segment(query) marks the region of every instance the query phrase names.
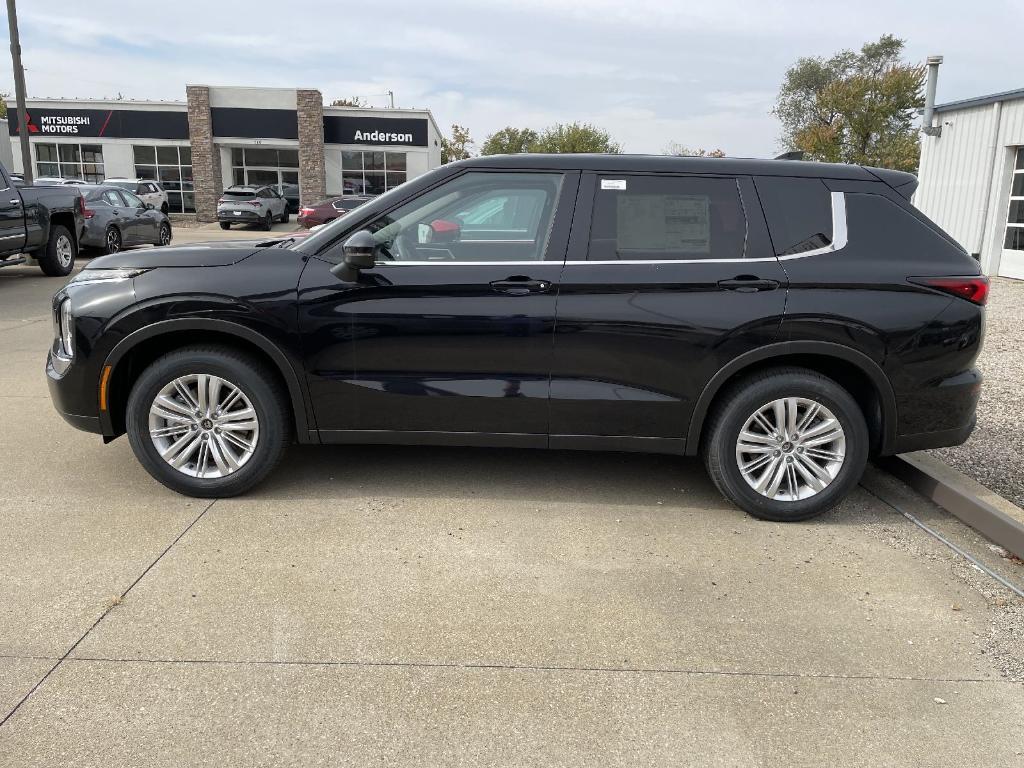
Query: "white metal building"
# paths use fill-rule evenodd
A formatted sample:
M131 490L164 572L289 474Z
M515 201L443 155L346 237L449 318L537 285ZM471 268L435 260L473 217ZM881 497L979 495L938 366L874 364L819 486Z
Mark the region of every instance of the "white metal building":
M919 187L914 198L915 205L942 227L979 259L985 274L1024 279L1024 89L959 101L935 106L935 124L931 133L923 133Z

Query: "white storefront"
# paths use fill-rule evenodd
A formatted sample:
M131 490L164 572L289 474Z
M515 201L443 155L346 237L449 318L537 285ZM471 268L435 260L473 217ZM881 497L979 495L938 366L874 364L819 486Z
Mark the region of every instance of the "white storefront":
M942 129L938 135L922 135L920 184L914 198L915 205L953 236L966 249L978 258L986 274L1024 279L1024 89L935 106L935 126Z

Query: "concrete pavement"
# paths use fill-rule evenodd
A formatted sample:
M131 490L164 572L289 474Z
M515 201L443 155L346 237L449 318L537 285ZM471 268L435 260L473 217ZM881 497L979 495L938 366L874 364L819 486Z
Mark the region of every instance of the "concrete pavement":
M0 715L0 766L243 765L708 765L739 766L1016 765L1024 763L1024 658L1021 602L877 498L888 498L1019 584L1022 568L993 554L977 535L888 477L872 471L846 504L821 519L791 526L755 522L717 497L698 463L659 456L372 447L294 447L272 479L247 497L213 503L176 496L148 478L122 438L109 445L64 425L50 405L41 364L50 335L47 300L60 283L21 267L0 271Z

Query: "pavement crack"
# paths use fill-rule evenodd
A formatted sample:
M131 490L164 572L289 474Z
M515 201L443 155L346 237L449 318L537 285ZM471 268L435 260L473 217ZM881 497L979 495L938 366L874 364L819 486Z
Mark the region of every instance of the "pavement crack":
M42 677L0 721L1 729L41 685L68 659L70 655L100 623L160 561L204 516L216 502L215 498L202 509L198 515L178 534L121 594L118 600L111 603L93 623L71 646Z
M135 663L161 665L285 666L306 667L393 668L460 670L633 674L651 674L789 679L905 682L961 683L1012 683L998 678L966 677L942 677L899 675L778 672L660 667L628 667L437 662L369 661L335 660L263 660L130 658L77 656L65 659L69 662L90 663Z

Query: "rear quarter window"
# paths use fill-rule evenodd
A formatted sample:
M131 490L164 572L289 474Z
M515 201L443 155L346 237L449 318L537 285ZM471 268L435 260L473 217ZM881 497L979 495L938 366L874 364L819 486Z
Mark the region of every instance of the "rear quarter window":
M755 183L765 216L776 255L791 255L827 246L832 242L833 235L831 201L831 193L820 178L757 177Z
M956 264L963 268L976 269L977 263L963 248L929 221L882 195L866 193L845 193L850 244L860 252L907 261Z

